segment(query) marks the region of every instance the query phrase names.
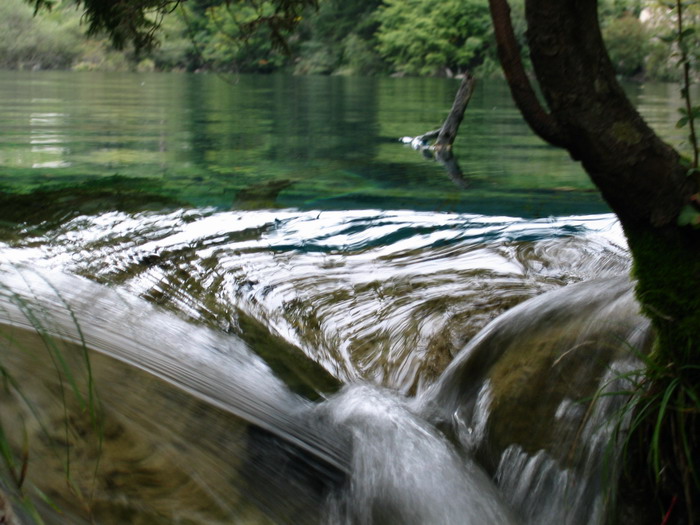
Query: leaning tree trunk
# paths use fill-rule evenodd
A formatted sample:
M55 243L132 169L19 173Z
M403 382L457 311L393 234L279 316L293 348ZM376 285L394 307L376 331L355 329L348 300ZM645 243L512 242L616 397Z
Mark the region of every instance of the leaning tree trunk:
M443 165L453 182L458 186L464 188L468 187L468 182L452 152L452 146L456 137L467 107L473 94L475 85L475 78L469 73L465 73L452 105L450 112L440 128L425 133L414 137L404 137L400 139L403 143L410 144L412 148L421 151L428 159L433 157ZM432 140L436 141L432 144L428 142Z
M596 0L526 0L528 46L536 77L547 109L539 101L523 69L510 22L507 0L489 0L501 62L515 101L531 128L546 141L567 150L574 159L580 162L620 220L626 234L633 258L638 297L645 313L652 319L657 335L657 345L648 370L650 394L671 390L660 411L653 412L652 429L657 422L663 423L659 433L649 430L648 445L662 447L660 435L669 439L666 458L653 461L659 470L666 466L671 474L656 480L665 483L668 499L679 498L685 501L689 522L693 521L693 506L697 512L700 486L693 486L692 474L700 476L698 452L700 373L700 228L680 225L681 212L697 218L698 179L674 149L662 141L644 121L628 99L617 81L600 32Z

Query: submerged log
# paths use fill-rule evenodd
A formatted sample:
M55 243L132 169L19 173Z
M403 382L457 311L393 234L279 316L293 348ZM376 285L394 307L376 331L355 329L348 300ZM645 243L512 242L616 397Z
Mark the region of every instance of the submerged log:
M457 92L450 112L441 127L414 137L403 137L399 140L405 144L409 144L412 148L421 151L442 151L451 149L464 116L465 112L473 93L475 84L475 78L467 73L464 77ZM430 145L429 141L436 139L434 144Z
M456 137L467 107L474 91L475 78L467 73L464 77L456 94L452 107L442 126L439 128L414 137L402 137L400 141L423 153L427 158L434 158L444 166L453 182L461 187L467 187L468 185L462 171L452 153L452 146ZM434 144L429 144L431 140L435 140Z
M437 139L434 145L434 149L439 150L451 149L462 121L465 112L474 91L475 81L474 77L467 73L464 77L455 97L452 107L448 116L439 131Z

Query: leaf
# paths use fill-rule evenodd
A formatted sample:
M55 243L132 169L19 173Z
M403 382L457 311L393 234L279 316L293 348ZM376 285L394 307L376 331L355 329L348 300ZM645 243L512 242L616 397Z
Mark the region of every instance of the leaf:
M678 129L685 127L688 123L689 121L689 117L685 116L683 117L677 121L676 126L677 130Z
M687 226L700 227L700 214L691 204L686 204L681 210L676 223L680 226Z
M653 430L651 447L652 461L657 483L661 475L661 449L660 442L661 432L664 427L663 422L669 408L671 398L675 390L679 383L678 379L673 379L666 388L660 404L658 408L658 415Z

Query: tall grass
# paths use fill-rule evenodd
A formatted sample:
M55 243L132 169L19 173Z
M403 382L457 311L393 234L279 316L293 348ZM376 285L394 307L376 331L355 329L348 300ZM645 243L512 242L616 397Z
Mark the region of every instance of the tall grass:
M89 415L91 429L101 454L103 443L103 431L99 400L95 389L88 348L76 314L60 292L41 276L70 317L81 349L81 375L85 374L85 380L80 380L63 348L59 328L53 325L50 312L43 306L28 280L24 278L24 283L29 291L37 300L33 300L0 283L0 295L9 303L14 305L38 336L56 375L59 401L63 409L64 458L63 463L66 482L77 494L81 501L85 498L71 478L71 457L69 417L69 404L77 402L78 410ZM50 498L28 479L27 473L32 451L32 442L24 421L10 421L0 416L0 460L4 467L0 475L0 498L5 500L7 523L12 524L9 507L15 507L24 519L39 524L44 523L37 506L38 501L61 512ZM30 352L11 334L11 326L0 330L0 345L4 347L0 355L0 373L4 395L21 401L38 424L41 432L48 440L50 431L39 410L34 404L22 381L15 378L3 361L3 357L13 352ZM22 443L11 442L7 430L11 425L14 429L18 424L22 424ZM9 321L13 318L13 313L2 307L2 312ZM17 270L16 275L23 277L22 270ZM99 453L95 471L99 465Z
M672 523L696 523L698 519L698 505L700 497L700 380L700 366L676 362L661 362L657 353L643 354L632 350L643 366L617 377L630 385L628 389L604 393L600 395L624 395L628 399L614 418L614 430L608 453L608 463L621 466L620 485L610 486L610 501L613 508L624 496L633 501L636 494L647 494L652 491L656 501L644 503L658 511L664 525Z

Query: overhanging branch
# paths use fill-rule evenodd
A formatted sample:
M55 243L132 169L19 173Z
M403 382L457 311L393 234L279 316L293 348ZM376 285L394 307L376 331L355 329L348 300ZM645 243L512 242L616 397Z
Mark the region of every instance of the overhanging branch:
M497 44L499 59L514 100L524 118L533 131L543 139L553 145L565 148L568 141L554 118L541 105L523 67L520 53L512 25L509 6L507 0L488 0Z

